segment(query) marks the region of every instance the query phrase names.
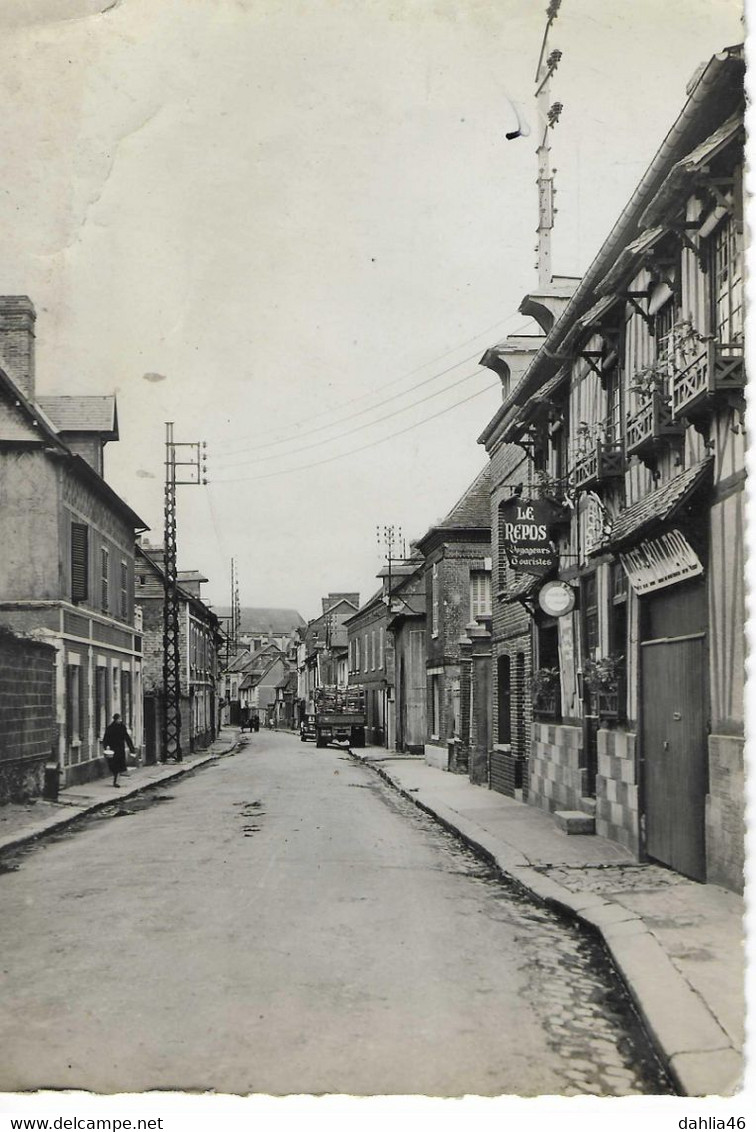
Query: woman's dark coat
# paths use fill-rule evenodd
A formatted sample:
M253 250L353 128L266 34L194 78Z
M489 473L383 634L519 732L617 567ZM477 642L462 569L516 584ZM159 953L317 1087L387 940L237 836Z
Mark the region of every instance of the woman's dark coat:
M125 749L127 744L132 753L135 749L128 733L127 728L122 721L113 722L106 728L103 738L104 748L109 748L114 752L110 760L111 770L115 773L120 773L126 770L126 764Z

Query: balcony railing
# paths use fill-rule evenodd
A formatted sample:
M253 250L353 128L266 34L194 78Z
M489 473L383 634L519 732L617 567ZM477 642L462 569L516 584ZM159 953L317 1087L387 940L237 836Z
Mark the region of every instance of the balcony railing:
M718 393L741 392L745 385L745 371L742 342L734 343L709 342L705 350L684 368L673 374L671 388L671 410L674 417L695 415L709 404L712 398Z
M594 442L591 449L580 458L573 469L571 480L574 488L579 489L587 489L598 486L606 481L623 477L625 469L624 451L621 442L610 444L604 441L599 440Z
M654 450L662 442L680 437L684 432L684 425L674 420L669 400L659 391L653 391L646 398L638 411L628 420L626 434L626 454L642 456Z

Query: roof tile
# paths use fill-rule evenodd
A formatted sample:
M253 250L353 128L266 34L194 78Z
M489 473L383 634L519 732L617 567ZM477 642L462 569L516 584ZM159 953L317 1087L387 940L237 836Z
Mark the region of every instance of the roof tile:
M39 405L52 421L59 432L78 432L117 433L116 403L114 395L100 396L73 396L61 395L40 397L36 398Z

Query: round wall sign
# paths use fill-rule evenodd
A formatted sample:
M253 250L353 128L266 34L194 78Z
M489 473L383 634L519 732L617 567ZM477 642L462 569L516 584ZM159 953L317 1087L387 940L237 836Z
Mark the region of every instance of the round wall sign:
M575 607L575 592L573 588L563 581L550 581L542 586L538 595L539 606L547 614L554 617L563 616L571 612Z

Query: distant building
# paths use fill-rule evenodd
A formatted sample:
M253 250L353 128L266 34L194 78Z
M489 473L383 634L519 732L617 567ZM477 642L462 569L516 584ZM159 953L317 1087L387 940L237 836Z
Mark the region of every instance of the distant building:
M306 624L304 619L295 609L285 608L242 607L240 611L239 645L253 653L265 645L274 644L283 651L299 629L304 629ZM231 614L230 606L217 606L216 612L220 619L229 618Z
M461 642L466 638L468 627L491 621L491 568L490 469L486 466L443 520L430 528L414 545L425 558L427 716L426 761L446 769L467 772L470 734L469 699L463 715L464 700L462 687ZM476 709L483 711L485 702L477 702Z
M388 615L383 585L345 622L348 635L348 652L349 684L363 687L365 692L366 727L365 732L367 744L390 746L392 739L392 727L391 688L393 684L393 653L391 659L387 655L387 629Z
M314 694L317 687L337 684L344 688L348 680L347 661L347 636L346 621L357 612L359 604L359 593L330 593L321 599L322 612L319 616L311 620L299 634L300 642L297 648L298 696L301 712L312 712L314 708Z
M219 622L215 613L200 599L201 584L208 581L199 571L179 571L179 612L181 747L186 751L205 748L216 737L218 728ZM141 612L144 637L144 716L146 761L152 763L160 759L164 704L163 687L164 569L162 548L143 543L136 548L135 573L135 602Z
M284 654L275 645L266 645L253 654L249 654L249 660L245 662L238 684L239 694L240 719L244 717L245 711L259 717L261 723L271 725L274 721L278 686L288 675L288 665Z
M427 731L426 706L426 616L425 561L416 551L409 560L392 564L390 584L388 567L381 572L386 596L391 585L391 597L387 617L387 679L394 708L389 719L389 737L391 746L400 751L423 754Z

